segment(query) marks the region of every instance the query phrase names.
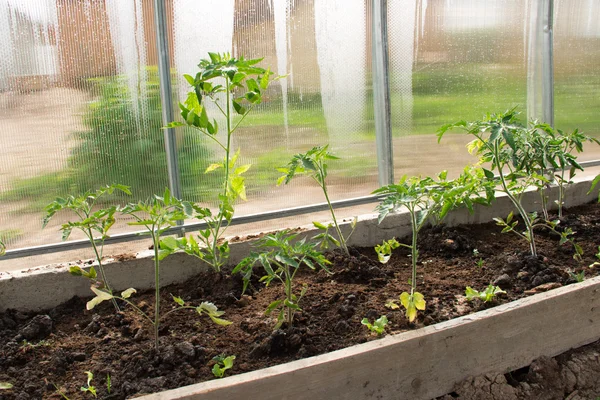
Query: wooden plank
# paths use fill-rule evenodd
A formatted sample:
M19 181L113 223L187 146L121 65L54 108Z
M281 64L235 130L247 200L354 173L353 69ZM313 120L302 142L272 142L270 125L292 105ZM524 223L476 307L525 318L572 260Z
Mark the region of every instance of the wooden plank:
M142 397L145 400L207 400L240 399L283 400L302 399L321 400L342 399L353 400L364 399L425 400L451 392L454 384L469 376L493 372L501 373L526 366L541 355L554 356L570 349L590 343L600 338L600 276L583 282L536 295L487 310L421 329L400 334L326 354L261 370Z

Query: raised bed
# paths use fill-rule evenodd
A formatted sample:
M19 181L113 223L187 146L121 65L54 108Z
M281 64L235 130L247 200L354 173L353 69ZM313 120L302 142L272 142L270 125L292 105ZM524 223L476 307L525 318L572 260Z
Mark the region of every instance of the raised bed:
M492 372L501 373L525 366L540 355L552 356L600 339L600 276L583 282L508 303L501 306L423 328L390 336L326 354L222 379L189 386L144 397L148 399L211 399L236 398L279 399L369 399L428 399L450 392L455 383L469 376ZM13 309L32 311L49 309L77 296L89 297L89 287L85 280L68 275L66 266L46 266L30 270L0 274L0 310ZM123 257L106 266L114 288L123 289L133 286L140 290L152 287L152 261L147 251L132 257ZM400 213L389 217L380 226L373 215L361 216L351 245L372 246L387 238L405 236L410 230L407 214ZM204 269L199 262L189 256L175 255L163 260L162 286L183 281ZM451 214L445 222L450 225L489 222L492 217L506 215L512 208L506 198L499 198L493 208L478 208L473 215L461 210ZM571 207L588 202L596 196L587 194L590 182L579 182L569 188L566 201ZM253 240L232 243L231 263L235 263L247 254ZM526 193L525 201L533 205L538 199L537 192ZM303 234L314 235L309 228Z
M253 372L142 397L146 400L162 400L281 399L365 399L426 400L451 392L455 384L469 376L495 372L506 372L529 365L535 359L543 355L553 356L600 339L600 276L581 283L539 294L490 309L442 323L329 353Z
M47 265L18 271L0 272L0 312L10 309L25 311L39 311L51 308L63 303L75 296L90 297L89 285L86 280L71 276L68 272L69 265L90 266L80 261L71 263ZM151 249L134 254L121 256L105 262L106 270L114 290L122 290L131 287L141 290L152 288L154 283L153 261ZM360 216L354 233L348 245L364 247L374 246L392 237L403 237L410 234L410 221L408 213L401 212L389 216L379 225L375 213ZM161 286L183 282L202 271L206 271L208 267L196 258L181 254L174 254L161 261ZM498 216L505 216L514 209L507 197L499 196L492 207L477 207L472 214L463 208L449 213L444 222L448 226L485 223ZM588 203L596 198L595 194L587 194L590 187L590 181L581 179L567 188L565 200L570 207ZM231 243L230 264L235 265L248 254L255 239L245 239ZM524 194L523 203L531 210L539 201L539 195L533 191ZM300 228L300 236L313 236L318 232L311 226ZM342 230L348 232L350 221L341 223ZM548 195L555 195L556 188L547 191Z

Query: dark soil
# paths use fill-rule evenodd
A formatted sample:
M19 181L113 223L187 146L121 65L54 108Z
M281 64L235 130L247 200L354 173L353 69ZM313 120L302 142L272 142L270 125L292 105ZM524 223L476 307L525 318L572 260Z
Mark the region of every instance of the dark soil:
M561 223L577 231L577 241L586 253L582 263L575 262L570 244L559 246L557 237L539 231L537 259L528 255L528 245L512 234L501 234L495 223L454 227L438 227L424 230L420 235L420 257L418 273L418 291L424 294L428 306L413 325L408 323L402 309L390 310L384 304L410 289L410 259L407 249L397 249L388 264L379 264L372 248L352 249L350 258L337 251L329 253L333 274L305 272L297 276L295 285L308 284L308 290L301 303L302 311L296 315L293 327L273 331L276 319L263 313L272 301L283 297L282 287L274 283L265 288L257 280L246 296L241 296L242 280L225 274L204 273L183 284L166 287L162 291L162 311L166 312L175 307L170 294L182 297L188 305L197 305L204 301L214 302L233 324L227 327L218 326L188 310L173 313L164 322L160 331L160 353L155 353L150 326L129 308L117 315L109 302L104 302L91 312L85 310L85 299L75 298L65 304L38 315L9 311L0 315L0 382L6 381L15 385L11 391L0 391L0 399L60 399L59 390L71 399L92 398L79 390L87 383L86 371L93 371L95 385L100 399L123 399L139 394L156 392L212 379L213 356L236 355L235 365L226 375L242 373L378 339L359 322L366 317L372 320L386 314L388 318L387 334L416 329L480 310L490 306L479 302L469 303L464 298L465 285L481 290L493 282L508 292L492 305L509 302L539 291L576 282L569 273L585 271L587 278L597 274L597 270L586 267L594 262L600 240L600 205L592 204L571 209ZM141 309L152 316L153 292L135 294L132 298ZM110 374L111 394L107 392L106 378ZM482 258L484 266L475 265Z

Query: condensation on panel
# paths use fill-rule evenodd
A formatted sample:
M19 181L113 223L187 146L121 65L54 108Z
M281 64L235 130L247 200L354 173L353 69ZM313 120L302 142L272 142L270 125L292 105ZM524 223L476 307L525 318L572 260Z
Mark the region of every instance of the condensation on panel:
M525 119L527 74L526 53L527 30L526 19L528 0L492 0L483 2L474 0L407 0L388 2L391 100L395 171L397 178L403 174L432 175L446 169L457 172L472 160L463 146L468 139L458 134L446 134L441 144L437 144L436 132L442 125L465 119L479 118L487 112L498 112L516 106L522 111Z
M196 72L198 61L207 57L207 51L227 52L248 58L265 57L260 65L286 77L272 84L263 98L263 103L248 116L234 134L234 146L241 150L240 163L253 165L245 175L249 201L239 203L236 208L237 215L255 213L323 202L324 198L314 181L301 177L284 187L276 187L277 178L282 174L275 169L285 165L293 155L317 145L328 145L342 160L329 162L329 182L332 199L341 199L369 194L375 187L377 180L374 134L370 90L370 44L367 39L367 7L364 1L280 0L259 0L209 1L201 7L195 7L192 0L174 0L171 30L174 43L174 69L179 74ZM218 176L204 174L201 167L223 158L223 151L203 140L204 151L197 150L198 172L182 171L184 188L202 184L206 195L193 198L214 206L216 197L215 188L219 188ZM177 78L178 101L183 99L188 89L185 80ZM205 25L196 22L209 20Z
M554 61L555 124L558 129L571 130L578 128L584 132L600 139L600 23L600 2L591 0L580 1L570 0L555 0ZM600 149L595 145L589 144L584 148L585 154L581 155L581 159L600 159Z
M40 229L44 206L58 196L81 193L111 183L130 185L135 196L131 198L117 197L107 200L111 203L146 197L164 189L168 182L161 119L159 85L156 61L154 20L150 2L143 0L0 0L0 135L4 149L0 157L0 238L5 239L10 249L59 242L62 237L57 227L73 216L66 213L58 214L46 229ZM113 233L131 230L122 218L113 228ZM75 233L71 238L82 238Z

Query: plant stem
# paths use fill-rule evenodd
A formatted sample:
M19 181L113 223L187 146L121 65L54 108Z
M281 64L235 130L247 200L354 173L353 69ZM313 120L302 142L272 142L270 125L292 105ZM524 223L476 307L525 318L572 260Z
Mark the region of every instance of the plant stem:
M349 251L345 240L339 227L331 202L329 198L327 189L322 168L319 165L319 171L321 175L321 179L322 183L320 181L319 183L322 188L333 220L335 228L339 236L340 246L345 253L345 254L349 256Z
M537 256L536 246L533 234L533 228L530 220L526 212L523 208L519 200L515 198L508 188L503 172L502 168L499 163L500 158L499 155L498 143L497 140L494 144L494 151L497 164L497 167L503 190L507 195L517 210L524 221L529 237L528 239L532 256Z
M152 236L154 251L155 282L155 312L154 321L155 349L158 354L159 348L159 334L160 312L160 273L159 268L160 264L159 257L159 248L160 244L158 239L160 235L156 226L152 226Z
M230 167L229 169L230 158L231 136L232 132L231 127L231 111L229 83L229 78L226 77L226 115L227 143L225 149L225 173L224 198L228 197L229 181ZM222 207L219 211L217 225L215 229L212 246L213 262L213 266L218 273L221 265L220 255L218 256L217 244L219 236L219 232L224 218Z
M416 278L417 260L418 254L417 247L417 243L418 229L417 224L416 213L414 207L409 208L411 217L412 239L411 253L412 263L411 293L412 296L416 288Z
M99 253L94 239L93 234L90 228L88 228L87 231L88 236L92 245L93 250L97 260L100 273L105 287L111 295L113 294L112 290L108 282L108 280L102 264L102 257ZM121 311L114 297L111 299L117 313Z

